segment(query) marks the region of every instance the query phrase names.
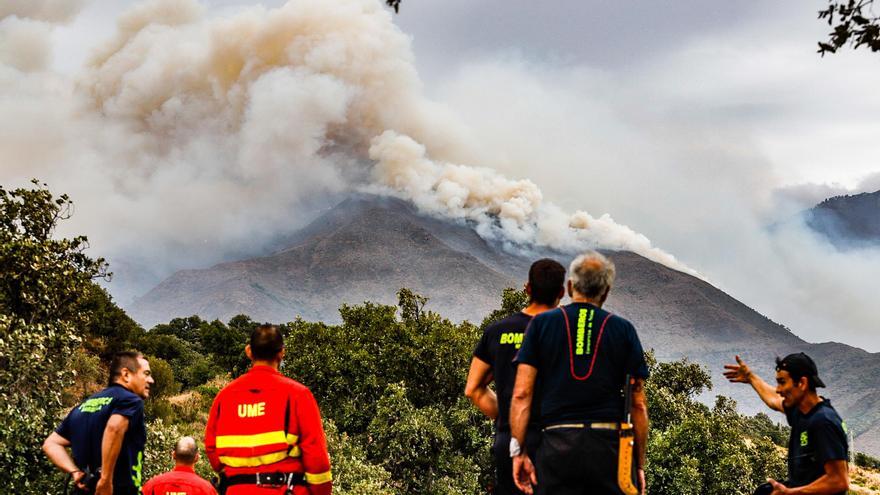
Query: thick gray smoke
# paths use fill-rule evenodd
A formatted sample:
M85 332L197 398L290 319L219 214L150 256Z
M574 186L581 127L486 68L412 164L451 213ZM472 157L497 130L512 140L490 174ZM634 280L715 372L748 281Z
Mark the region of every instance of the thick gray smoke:
M493 56L475 60L437 86L436 94L469 123L473 137L491 149L503 150L494 168L511 177L529 173L546 197L569 209L583 207L597 213L608 212L671 251L725 291L812 342L839 341L880 352L874 299L880 290L880 249L839 250L806 227L797 215L830 196L880 190L880 173L865 175L857 184L787 184L777 170L789 161L787 153L775 157L779 135L791 140L784 148L801 146L800 154L837 154L833 133L852 119L852 110L844 106L838 119L830 110L843 103L817 98L832 88L846 88L859 96L854 107L867 116L880 110L880 97L861 84L873 84L879 75L872 61L824 60L811 72L813 52L782 46L768 52L749 45L773 46L769 40L749 41L756 33L743 33L732 40L723 52L733 60L715 61L722 51L703 39L650 63L613 74L578 66L529 61L517 56ZM850 160L862 159L857 150L874 151L873 161L878 164L873 133L866 148L856 137L866 132L860 127L849 132L840 153ZM771 71L779 51L798 71ZM539 145L521 136L548 136ZM751 65L766 69L752 72L741 69ZM769 101L770 112L754 102ZM802 135L789 136L794 125ZM837 74L830 82L826 73Z
M409 38L398 29L380 0L293 0L276 9L254 7L226 17L210 17L195 0L155 0L139 4L119 19L116 36L95 49L86 67L72 78L49 72L51 24L38 19L59 20L67 15L52 2L15 4L0 25L0 91L0 158L3 183L20 182L32 176L48 181L53 190L68 192L79 205L71 230L87 232L97 252L160 275L170 269L208 264L229 253L241 252L301 223L306 211L341 192L367 189L410 199L427 212L443 217L474 222L482 235L516 246L535 245L568 249L592 246L632 250L679 269L687 269L670 255L652 246L648 239L604 215L595 218L582 210L570 215L546 199L529 179L510 179L493 170L493 151L467 136L469 131L448 109L426 98L414 66Z

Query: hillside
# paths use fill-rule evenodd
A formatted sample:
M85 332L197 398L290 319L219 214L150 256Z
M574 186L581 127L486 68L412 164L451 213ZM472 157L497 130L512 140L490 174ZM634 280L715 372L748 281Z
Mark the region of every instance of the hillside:
M875 192L833 197L825 200L811 209L804 213L806 223L815 231L821 234L837 247L842 249L863 247L880 246L880 191Z
M502 288L522 286L533 255L512 254L483 240L471 228L419 215L411 205L400 200L365 196L350 199L325 213L291 239L288 247L269 256L222 264L206 269L177 272L126 308L136 320L147 325L184 315L198 314L204 318L226 319L243 312L260 321L290 321L299 315L308 320L339 321L337 309L341 303L357 303L367 300L393 304L397 288L408 287L430 298L429 308L453 319L479 320L497 306ZM716 387L711 393L733 396L746 412L757 412L763 407L748 387L727 384L721 375L722 365L740 353L764 378L772 379L773 357L801 350L816 358L828 389L821 392L832 400L855 431L857 449L876 455L880 452L880 387L860 377L880 375L880 356L839 343L810 344L706 282L628 252L608 252L618 267L618 278L607 307L635 323L646 348L653 348L662 361L686 357L709 367ZM549 253L566 265L572 254Z

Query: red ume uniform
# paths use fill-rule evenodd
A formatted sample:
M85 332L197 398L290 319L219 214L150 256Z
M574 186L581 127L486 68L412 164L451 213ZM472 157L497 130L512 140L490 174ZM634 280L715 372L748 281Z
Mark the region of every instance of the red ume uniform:
M144 486L142 491L143 495L217 495L214 487L207 481L196 474L192 467L182 466L179 465L172 471L155 477L149 480Z
M332 485L329 457L318 405L308 388L268 366L254 366L250 371L232 382L219 392L213 403L206 428L205 449L213 469L229 477L245 474L264 473L302 473L308 486L295 486L294 495L330 495ZM272 495L285 493L285 488L260 487L245 484L228 486L227 495Z

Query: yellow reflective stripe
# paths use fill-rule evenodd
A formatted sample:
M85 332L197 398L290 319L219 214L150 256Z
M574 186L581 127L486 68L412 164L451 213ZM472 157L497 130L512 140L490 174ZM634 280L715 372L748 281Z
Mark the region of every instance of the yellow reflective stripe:
M287 451L258 456L244 457L220 456L219 458L221 463L231 467L253 467L270 464L280 461L288 457Z
M297 435L287 434L282 430L250 435L225 435L216 437L216 448L250 448L281 443L285 443L289 445L294 445L298 439Z
M305 473L305 479L307 483L312 484L320 484L332 481L332 475L330 470L326 471L327 472L317 474Z
M297 446L293 446L289 451L288 457L300 457L301 453L300 448Z

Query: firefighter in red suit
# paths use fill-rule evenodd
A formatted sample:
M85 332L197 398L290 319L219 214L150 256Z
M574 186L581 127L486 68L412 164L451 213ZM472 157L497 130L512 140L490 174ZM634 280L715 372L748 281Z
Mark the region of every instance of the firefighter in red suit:
M199 461L199 454L195 440L191 437L181 437L175 446L172 456L175 461L175 468L170 472L152 478L143 486L143 495L217 495L214 487L207 481L196 474L193 467Z
M220 493L230 495L330 495L332 487L330 465L325 436L317 403L308 388L277 371L284 356L283 339L278 327L271 325L263 325L255 329L245 350L253 365L250 371L233 381L218 393L212 405L206 428L205 449L213 469L220 474Z

